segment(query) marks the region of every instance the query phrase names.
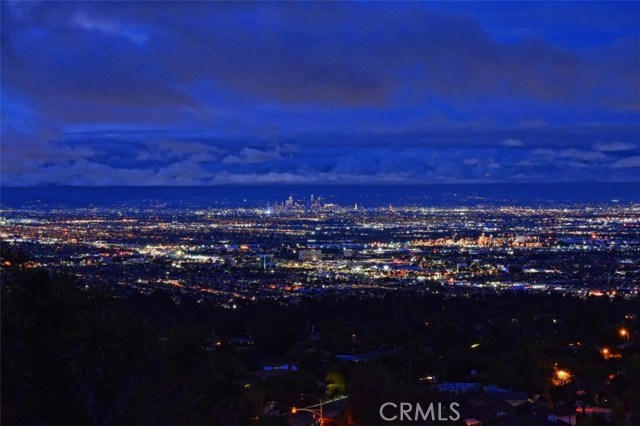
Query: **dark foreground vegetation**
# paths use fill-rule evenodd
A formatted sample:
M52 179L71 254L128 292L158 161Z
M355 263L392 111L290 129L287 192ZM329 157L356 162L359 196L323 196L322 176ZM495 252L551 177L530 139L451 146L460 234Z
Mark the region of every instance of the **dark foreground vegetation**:
M433 382L473 381L525 392L532 402L556 406L602 406L612 410L608 419L577 414L581 424L637 424L640 418L640 358L636 344L638 300L604 297L576 298L553 295L512 294L482 298L402 297L391 293L382 298L307 299L291 305L275 301L249 302L227 309L196 300L176 300L163 293L122 297L107 289L97 289L68 275L52 275L44 270L29 270L4 267L2 279L2 424L98 424L219 424L223 425L286 424L285 412L300 402L300 393L310 393L327 398L348 394L348 402L341 414L324 424L381 424L377 408L385 401L433 401L446 397L437 393ZM561 369L570 373L566 383L554 383L554 373ZM296 365L288 371L265 371L265 365ZM353 362L341 355L369 355L368 362ZM620 336L621 327L630 335Z

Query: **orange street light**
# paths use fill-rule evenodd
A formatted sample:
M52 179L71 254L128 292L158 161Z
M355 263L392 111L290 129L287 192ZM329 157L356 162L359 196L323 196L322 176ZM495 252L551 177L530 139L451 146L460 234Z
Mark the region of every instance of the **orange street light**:
M625 328L622 328L618 330L620 331L619 332L620 336L627 339L628 342L630 337L629 335L629 331Z
M323 422L322 412L318 410L303 408L292 407L291 412L292 414L296 414L299 412L308 412L314 415L319 417L320 426L321 424L322 426Z
M318 401L319 401L319 413L316 409L311 411L314 412L318 414L320 418L320 425L324 424L323 423L323 406L324 402L323 399L315 395L306 393L302 393L300 397L309 397L313 398Z
M552 378L552 382L554 386L562 386L567 384L571 382L572 380L572 376L571 372L567 370L557 369L554 371L554 375Z

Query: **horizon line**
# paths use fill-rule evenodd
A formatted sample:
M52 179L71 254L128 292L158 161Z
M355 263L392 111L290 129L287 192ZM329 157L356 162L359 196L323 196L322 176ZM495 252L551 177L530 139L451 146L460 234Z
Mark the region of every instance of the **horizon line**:
M422 183L400 182L348 183L316 183L302 182L294 183L280 182L262 183L258 182L252 183L225 183L194 185L111 185L83 185L61 184L15 185L2 185L0 182L0 188L13 189L44 188L213 188L229 186L263 187L274 186L333 186L337 187L360 186L378 186L382 187L397 186L405 186L409 187L424 186L483 185L585 185L589 184L604 185L625 185L636 184L640 185L640 181L584 181L580 182L572 181L549 181L547 182L438 182Z

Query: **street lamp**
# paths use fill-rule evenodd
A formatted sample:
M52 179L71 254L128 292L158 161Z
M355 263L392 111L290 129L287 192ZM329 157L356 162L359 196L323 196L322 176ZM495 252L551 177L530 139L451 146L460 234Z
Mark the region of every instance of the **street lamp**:
M292 414L296 414L297 412L302 411L309 412L320 417L320 426L322 426L323 422L323 400L320 398L312 394L301 394L302 397L311 397L319 401L319 410L315 410L307 408L302 408L292 407L291 412Z
M620 336L626 339L628 342L630 338L629 331L625 328L620 328L619 331Z
M292 407L291 412L292 414L296 414L299 412L307 412L311 413L315 416L319 416L320 418L320 426L322 425L323 421L322 416L322 412L318 410L303 408Z
M572 375L570 371L566 370L559 369L555 369L554 374L552 378L552 384L555 386L562 386L567 384L571 382L572 380Z

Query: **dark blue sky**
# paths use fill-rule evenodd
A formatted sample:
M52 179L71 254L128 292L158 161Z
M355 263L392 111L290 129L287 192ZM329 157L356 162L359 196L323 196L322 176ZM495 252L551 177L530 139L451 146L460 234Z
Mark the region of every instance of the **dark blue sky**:
M604 181L640 181L640 3L533 2L529 3L360 3L61 2L2 2L2 185L66 184L71 185L203 185L225 183L412 183Z

